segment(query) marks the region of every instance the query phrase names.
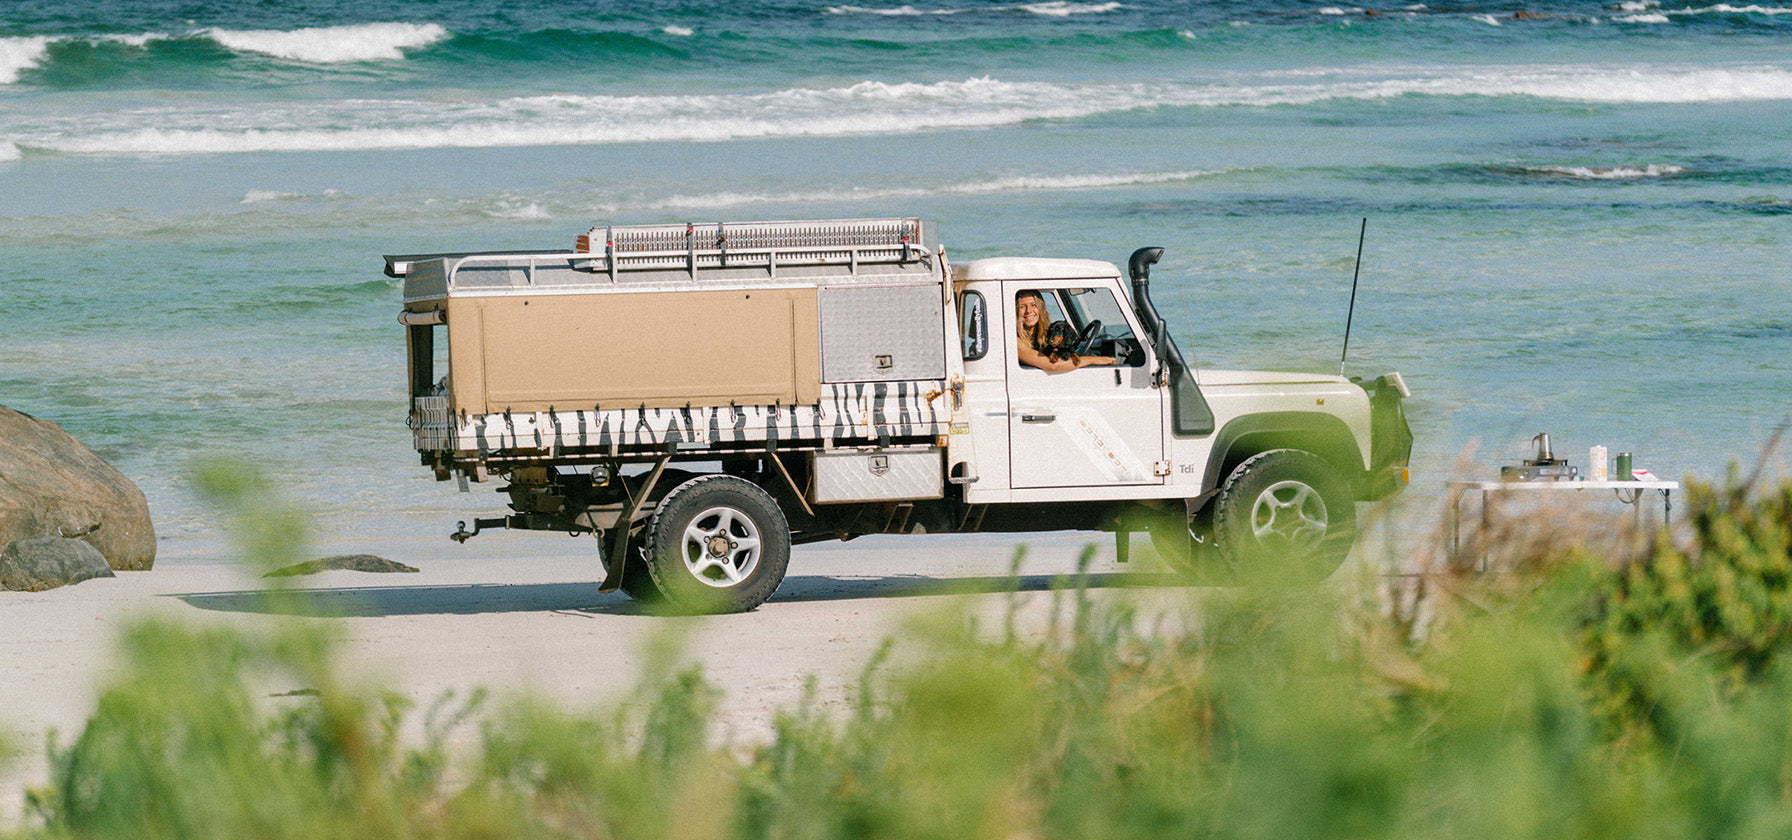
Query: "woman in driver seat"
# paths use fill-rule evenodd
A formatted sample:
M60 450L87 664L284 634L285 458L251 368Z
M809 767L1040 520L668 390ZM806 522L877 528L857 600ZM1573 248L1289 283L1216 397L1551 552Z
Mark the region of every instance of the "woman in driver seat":
M1073 353L1058 358L1048 355L1047 334L1049 327L1042 293L1032 290L1022 290L1016 296L1017 352L1020 364L1052 372L1063 372L1091 366L1116 364L1116 359L1106 356L1078 356Z

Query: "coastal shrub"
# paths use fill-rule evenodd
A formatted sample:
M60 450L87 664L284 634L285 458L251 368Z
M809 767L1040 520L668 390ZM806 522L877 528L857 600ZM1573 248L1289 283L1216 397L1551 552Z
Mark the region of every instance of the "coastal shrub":
M1674 724L1660 713L1671 702L1663 676L1693 659L1714 674L1711 689L1729 698L1782 676L1773 670L1792 641L1792 482L1758 495L1733 479L1725 488L1689 481L1684 496L1684 539L1660 532L1640 561L1602 571L1582 638L1600 708L1621 729L1644 727L1651 736L1665 735L1663 728Z
M1170 590L1139 597L1069 578L1040 605L1014 593L996 618L958 601L914 619L865 668L846 711L828 711L814 697L776 714L772 738L760 745L717 743L711 721L725 694L679 658L677 637L660 637L646 653L646 678L626 702L601 713L574 713L525 696L486 709L478 700L437 702L418 737L404 723L417 712L405 701L342 674L327 626L302 619L256 632L141 622L124 636L124 662L80 736L54 754L52 783L35 795L30 837L93 837L1043 838L1200 836L1206 838L1766 838L1792 835L1792 659L1786 595L1792 484L1759 494L1733 481L1727 487L1691 486L1682 519L1625 562L1547 547L1500 574L1444 573L1421 582L1426 623L1371 581L1357 591Z

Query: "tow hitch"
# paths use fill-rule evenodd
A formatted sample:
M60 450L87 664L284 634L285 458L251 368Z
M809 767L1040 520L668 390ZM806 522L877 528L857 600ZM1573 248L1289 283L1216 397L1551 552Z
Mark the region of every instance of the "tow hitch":
M508 529L508 517L498 517L494 518L475 518L472 532L467 530L465 521L457 521L457 531L449 535L450 539L463 544L471 538L480 534L482 530L503 527Z

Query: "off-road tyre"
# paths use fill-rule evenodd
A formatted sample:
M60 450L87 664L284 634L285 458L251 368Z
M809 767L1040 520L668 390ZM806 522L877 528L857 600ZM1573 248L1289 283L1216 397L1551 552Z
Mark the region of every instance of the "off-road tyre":
M705 614L743 612L756 608L774 593L785 575L791 548L788 521L771 496L757 485L736 476L712 474L697 477L673 488L658 505L647 526L644 550L646 570L668 607L681 612Z
M1341 565L1351 549L1356 533L1355 503L1349 486L1333 465L1313 453L1294 449L1275 449L1256 454L1240 464L1228 476L1208 509L1211 516L1211 557L1230 578L1247 585L1284 586L1312 585L1326 579Z

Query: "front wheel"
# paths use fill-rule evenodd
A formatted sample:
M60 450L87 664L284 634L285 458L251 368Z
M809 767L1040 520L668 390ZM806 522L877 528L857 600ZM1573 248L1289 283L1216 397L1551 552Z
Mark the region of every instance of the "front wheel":
M697 477L674 488L662 499L648 525L644 551L647 569L657 589L673 607L696 613L744 612L758 607L777 589L785 574L791 547L787 520L771 496L755 484L730 475L714 474Z
M1346 482L1328 461L1304 450L1280 449L1260 453L1244 461L1228 476L1211 506L1211 542L1214 559L1242 582L1272 585L1298 585L1316 583L1330 576L1348 555L1356 534L1354 499Z

